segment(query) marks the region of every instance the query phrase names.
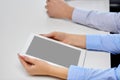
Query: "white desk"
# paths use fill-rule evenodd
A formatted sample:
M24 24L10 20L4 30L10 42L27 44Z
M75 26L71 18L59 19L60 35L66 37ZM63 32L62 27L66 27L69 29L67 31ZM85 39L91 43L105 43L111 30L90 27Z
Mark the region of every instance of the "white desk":
M46 11L44 7L45 5L45 0L0 0L0 43L0 80L16 80L20 79L25 80L57 80L54 78L44 77L38 76L40 77L33 77L28 75L23 68L20 63L17 57L17 53L22 49L28 37L31 32L36 33L47 33L53 31L59 31L71 33L80 34L92 33L95 34L95 33L99 34L103 34L106 32L103 32L88 28L81 25L76 24L69 21L61 20L57 19L53 19L49 18L46 14ZM88 50L87 52L86 50L87 54L84 66L86 67L101 68L109 68L110 66L110 58L109 54L101 53L103 54L96 54L99 52L91 52L90 50L88 55ZM109 0L80 0L77 2L69 2L71 5L78 6L84 9L91 9L103 11L108 11L109 9ZM105 63L103 62L107 62L107 64ZM103 64L98 64L101 63Z

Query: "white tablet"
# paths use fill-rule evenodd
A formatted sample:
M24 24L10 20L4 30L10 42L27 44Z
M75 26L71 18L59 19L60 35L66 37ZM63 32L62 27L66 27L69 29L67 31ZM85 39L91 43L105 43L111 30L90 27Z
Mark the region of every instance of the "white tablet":
M42 59L43 60L54 63L55 64L60 65L65 67L69 67L71 65L75 65L77 66L79 64L80 60L81 53L81 49L80 49L76 47L71 46L67 44L54 40L46 37L35 34L31 34L24 49L22 53L24 53L31 56ZM82 60L82 64L84 63L83 61L85 60Z

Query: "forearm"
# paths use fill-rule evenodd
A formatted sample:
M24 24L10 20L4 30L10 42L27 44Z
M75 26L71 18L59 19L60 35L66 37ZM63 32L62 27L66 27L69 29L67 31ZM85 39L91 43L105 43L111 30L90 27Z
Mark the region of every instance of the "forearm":
M81 24L94 28L110 32L114 32L119 33L120 31L119 30L120 26L119 22L120 24L120 20L119 16L120 18L120 13L105 12L93 11L91 11L83 10L75 8L72 15L72 21L77 23Z
M63 79L67 79L68 71L68 69L64 67L55 66L51 65L50 67L49 76L51 76Z
M63 40L63 42L69 44L80 48L84 48L85 50L86 46L86 35L79 35L73 34L69 34L67 35L66 36L67 40Z
M111 80L109 79L114 80L120 80L120 75L119 77L120 71L119 72L120 69L120 65L118 68L114 68L103 70L92 69L80 67L75 66L71 66L69 69L68 76L68 80Z
M120 40L120 35L118 34L107 34L105 35L87 35L86 38L86 48L91 50L95 50L104 51L111 53L116 54L120 53L120 44L119 46Z

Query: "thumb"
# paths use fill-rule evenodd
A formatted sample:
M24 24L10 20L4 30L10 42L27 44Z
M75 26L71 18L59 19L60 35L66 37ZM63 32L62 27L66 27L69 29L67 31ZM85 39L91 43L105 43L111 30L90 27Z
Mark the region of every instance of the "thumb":
M22 55L23 59L27 62L31 64L36 64L37 60L31 56L26 55Z
M49 34L40 34L40 35L45 37L52 38L54 35L51 33L47 33Z
M65 33L61 32L52 32L48 34L43 34L43 36L54 39L60 41L62 41L65 37Z

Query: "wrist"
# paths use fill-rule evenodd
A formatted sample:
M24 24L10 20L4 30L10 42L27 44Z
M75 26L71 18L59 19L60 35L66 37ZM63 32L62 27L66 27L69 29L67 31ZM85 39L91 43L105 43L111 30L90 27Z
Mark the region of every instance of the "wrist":
M66 18L70 20L72 20L72 16L74 8L73 7L68 5L68 7L66 9Z
M69 7L67 17L67 19L72 20L72 16L74 8L70 6Z
M49 72L49 76L51 76L63 79L67 79L68 71L68 69L64 67L57 66L51 65L50 68Z
M86 46L86 36L84 35L80 35L80 37L79 37L81 42L80 43L79 47L80 45L80 48L84 48L85 50Z

